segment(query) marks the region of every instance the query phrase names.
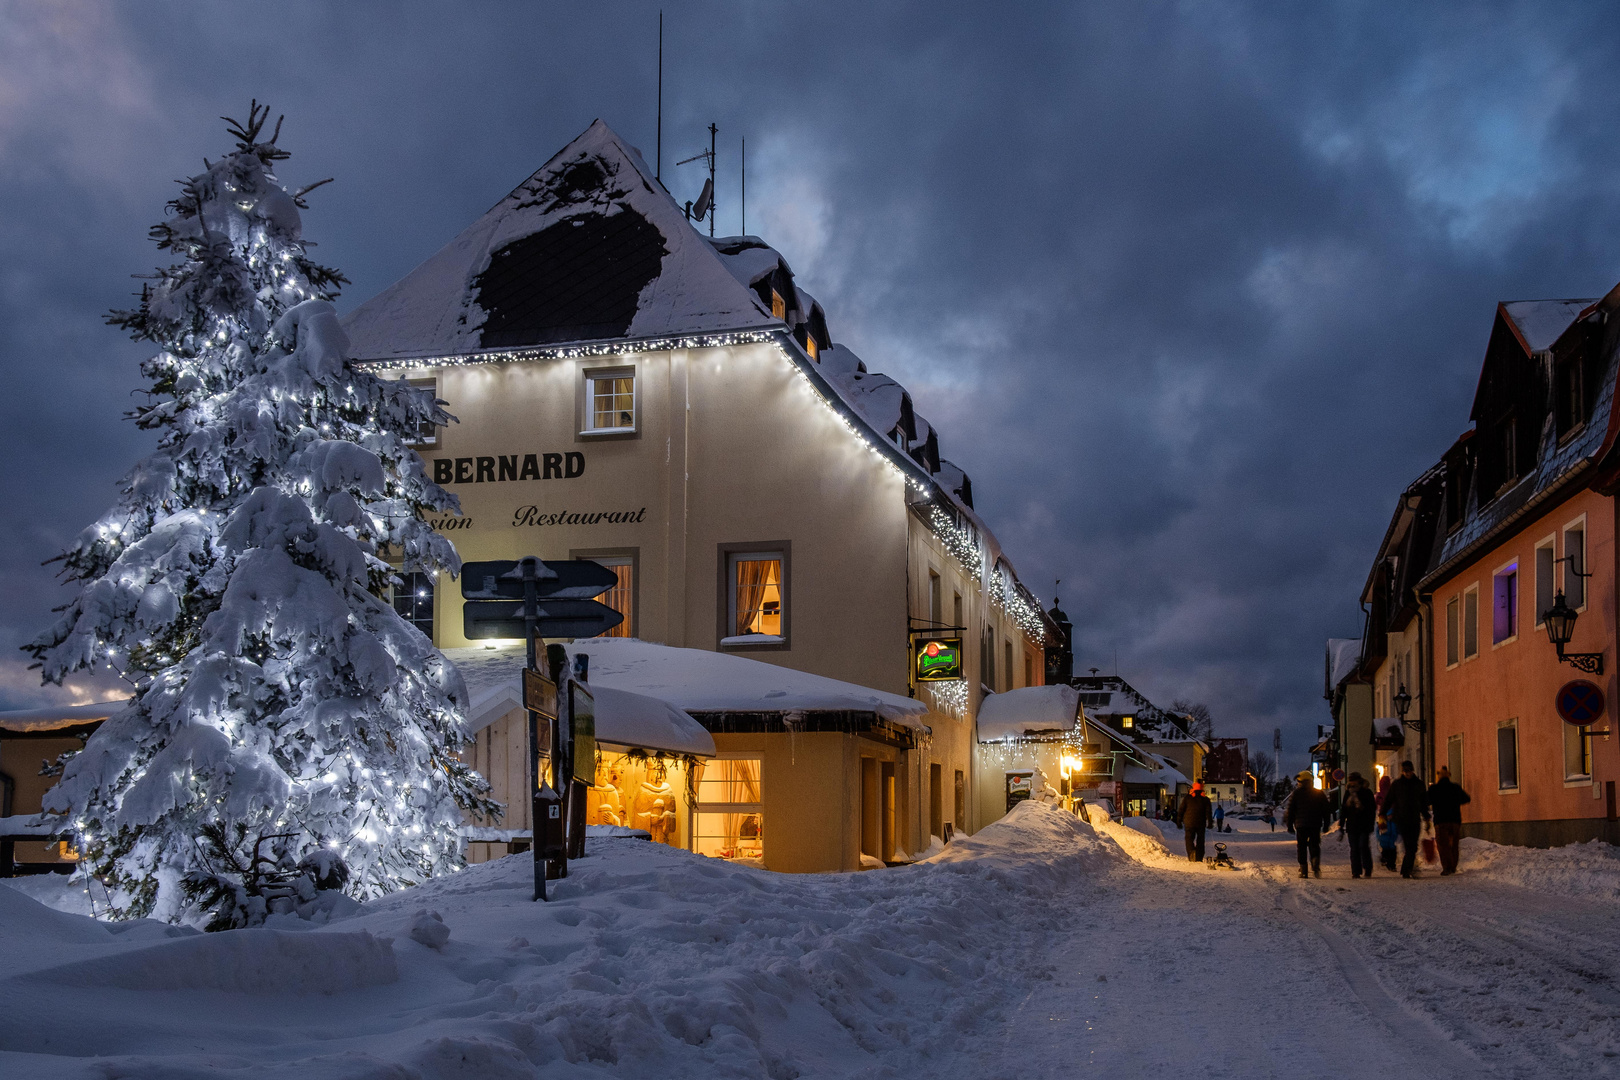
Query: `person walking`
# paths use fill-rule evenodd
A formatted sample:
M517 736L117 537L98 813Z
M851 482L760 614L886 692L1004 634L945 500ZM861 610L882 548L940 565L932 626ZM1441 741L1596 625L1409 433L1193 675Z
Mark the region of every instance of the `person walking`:
M1275 833L1276 823L1275 807L1268 803L1264 808L1261 820L1269 826L1271 832Z
M1428 789L1427 798L1432 812L1436 842L1443 876L1454 874L1458 866L1462 806L1471 802L1471 798L1462 787L1451 779L1448 766L1441 765L1437 781Z
M1205 795L1202 783L1195 783L1183 803L1181 824L1185 833L1185 844L1188 860L1194 862L1202 862L1204 858L1205 832L1212 816L1211 800Z
M1295 833L1301 878L1306 878L1309 872L1319 879L1321 855L1320 844L1322 827L1329 814L1328 798L1314 786L1310 772L1300 772L1297 777L1297 785L1289 800L1284 819L1286 826Z
M1215 829L1216 833L1221 833L1225 831L1224 824L1226 814L1222 803L1217 802L1214 806L1213 810Z
M1375 797L1358 772L1351 772L1347 779L1341 807L1339 832L1348 837L1353 878L1372 877L1372 863L1371 840L1378 816Z
M1394 822L1399 833L1403 851L1400 871L1402 878L1411 878L1417 874L1416 863L1418 849L1421 838L1421 824L1429 820L1427 793L1410 760L1401 763L1401 775L1391 784L1384 813Z

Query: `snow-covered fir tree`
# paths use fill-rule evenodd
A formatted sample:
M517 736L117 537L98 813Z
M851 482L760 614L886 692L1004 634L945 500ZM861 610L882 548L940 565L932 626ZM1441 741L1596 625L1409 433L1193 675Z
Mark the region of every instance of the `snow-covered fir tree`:
M64 553L65 577L82 585L56 626L27 646L51 682L82 669L111 664L134 686L135 696L66 765L47 806L65 814L89 867L113 889L119 915L183 919L201 899L215 906L215 926L252 922L265 908L260 886L304 863L329 886L345 878L330 867L334 853L347 865L346 891L363 899L458 867L460 807L490 812L487 783L458 760L466 692L458 671L385 600L398 570L459 571L454 547L426 524L427 513L459 510L455 497L429 481L401 434L451 420L429 393L354 369L331 299L345 279L308 259L301 236L302 195L280 185L271 166L289 155L263 134L269 110L254 103L246 122L229 121L237 149L186 182L152 237L180 261L157 272L135 308L108 319L160 350L141 366L150 387L133 420L159 434L158 449L125 476L120 500Z

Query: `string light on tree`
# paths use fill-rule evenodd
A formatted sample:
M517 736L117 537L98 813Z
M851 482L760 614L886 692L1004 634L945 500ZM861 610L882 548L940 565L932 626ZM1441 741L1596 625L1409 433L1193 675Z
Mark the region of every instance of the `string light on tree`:
M60 558L79 591L56 625L28 646L50 682L114 656L137 691L126 710L104 723L66 767L47 808L70 815L86 864L111 887L114 915L180 919L201 904L217 926L242 925L266 915L258 855L279 873L313 864L321 880L366 898L458 868L460 808L492 811L484 782L459 761L466 691L458 672L385 599L397 576L390 557L410 571L460 568L454 548L427 524L428 514L459 511L455 497L428 481L401 433L451 421L429 393L354 368L331 301L344 277L306 257L300 213L309 187L291 193L275 178L280 124L265 138L268 109L254 103L245 122L230 121L236 148L188 180L151 236L179 260L154 274L135 308L108 319L159 350L141 366L148 383L134 422L158 435L158 449L125 476L119 502ZM332 853L348 865L337 875Z

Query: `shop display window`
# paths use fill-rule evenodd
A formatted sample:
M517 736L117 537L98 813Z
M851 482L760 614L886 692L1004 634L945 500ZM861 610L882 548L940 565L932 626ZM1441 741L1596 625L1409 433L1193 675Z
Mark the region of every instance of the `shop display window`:
M647 830L653 841L671 846L683 846L690 830L690 805L692 798L692 766L687 759L654 754L617 752L599 747L596 781L590 790L587 811L587 824L612 825Z
M697 786L697 805L693 828L693 849L703 855L763 865L763 820L760 758L735 758L706 761Z

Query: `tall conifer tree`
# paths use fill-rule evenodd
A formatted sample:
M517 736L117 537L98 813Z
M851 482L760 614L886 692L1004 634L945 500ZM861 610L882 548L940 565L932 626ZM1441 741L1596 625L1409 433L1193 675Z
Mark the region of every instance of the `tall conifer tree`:
M354 368L332 303L343 276L308 259L300 230L304 191L288 192L272 173L280 127L263 139L269 109L254 103L246 122L228 121L237 148L186 182L151 236L179 261L156 272L134 308L108 318L159 349L141 368L150 386L133 420L159 435L158 449L125 476L119 501L63 554L64 575L81 586L56 625L28 646L49 682L106 663L121 671L136 695L68 762L48 806L66 815L88 865L112 887L119 915L181 918L200 891L216 903L235 890L234 912L216 911L216 926L254 920L255 870L340 856L348 866L347 891L363 899L459 867L459 808L490 809L485 782L458 760L466 692L458 672L385 599L399 570L459 571L455 549L426 523L428 513L459 510L455 497L429 481L401 434L450 420L430 394Z

